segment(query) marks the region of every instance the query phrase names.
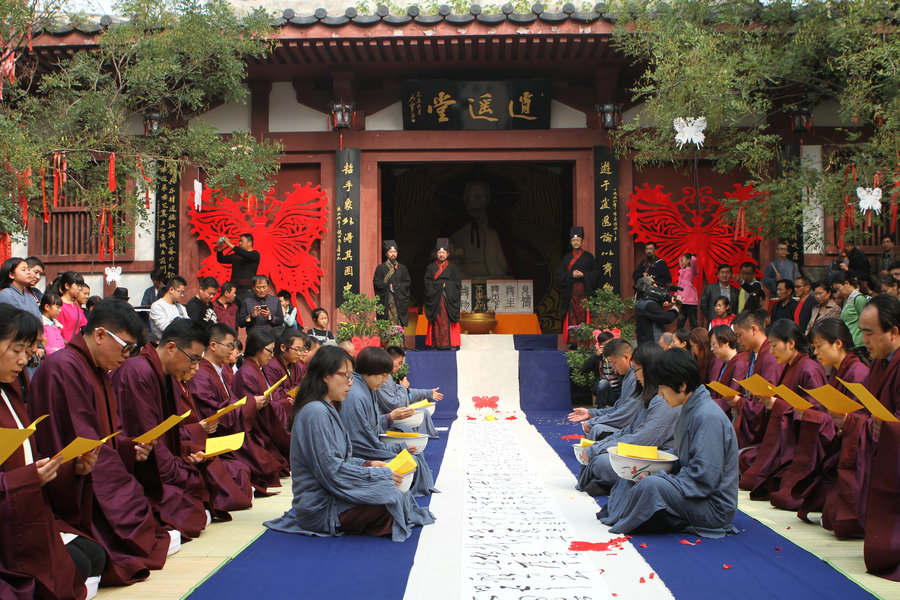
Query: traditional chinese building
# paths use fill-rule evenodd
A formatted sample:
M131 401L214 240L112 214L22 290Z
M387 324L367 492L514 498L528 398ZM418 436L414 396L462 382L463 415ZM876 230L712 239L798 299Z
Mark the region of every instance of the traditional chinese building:
M621 119L633 118L641 109L628 103L635 69L609 45L613 26L598 9L583 13L568 3L555 13L536 5L528 14L516 14L508 4L501 14L484 14L476 5L466 14L420 14L416 6L397 16L380 7L373 15L320 9L309 15L286 10L271 34L279 44L265 60L250 60L246 104L222 104L202 117L224 134L246 128L260 138L279 138L286 148L273 196L279 199L296 184L320 185L329 198L328 227L309 252L320 260L324 276L312 302L333 311L344 288L372 293L372 273L382 259L381 239L398 240L400 261L409 266L413 279L412 304L422 304L422 277L437 237L466 237L477 249L496 239L501 247L500 279L532 281L533 307L544 333L559 332L559 293L554 283L572 224L585 227L587 249L598 255L604 286L629 295L633 268L642 250L633 243L626 200L636 188L661 186L702 213L704 198L720 197L745 179L741 173L715 174L701 160L694 175L667 167L636 170L628 158L614 159L605 126L616 126L617 112L602 114L621 105ZM116 258L134 300L149 283L148 272L160 261L191 279L210 249L191 234L190 215L198 173L187 170L157 189L147 232L135 232L133 248ZM70 268L87 274L95 294L104 287L97 254L77 222L84 217L77 206L61 206L51 224L31 229L28 252L48 258L49 274ZM43 34L34 41L35 52L60 55L91 46L98 27ZM794 132L784 123L785 152L802 153L807 161L821 163L822 150L813 135ZM795 254L810 266L828 264L834 243L825 248L796 246ZM815 108L815 126L820 133L840 124L828 105ZM752 251L762 265L772 259L770 243ZM474 223L472 204L483 207L487 223ZM820 214L809 214L812 224L829 226ZM691 196L681 192L687 185L704 189ZM301 313L309 324L309 308L300 302Z

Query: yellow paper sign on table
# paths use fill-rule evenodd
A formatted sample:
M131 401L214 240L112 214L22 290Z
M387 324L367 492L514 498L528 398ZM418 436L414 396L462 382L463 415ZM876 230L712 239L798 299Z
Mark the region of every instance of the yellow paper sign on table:
M617 448L617 453L621 456L636 458L655 460L658 459L658 454L657 447L653 446L645 446L629 444L619 442Z
M775 388L776 395L784 400L796 410L805 411L814 406L812 404L789 388L783 385L780 385Z
M413 471L417 468L417 463L410 453L405 448L386 464L391 470L400 475L405 475Z
M712 381L706 384L709 388L716 392L723 397L728 398L740 396L740 392L733 389L717 381Z
M595 442L586 438L582 438L578 444L582 447L587 447L593 445Z
M419 438L421 434L414 432L388 431L384 434L388 437L405 438Z
M0 428L0 465L27 440L35 431L37 424L49 415L43 415L39 417L28 426L23 429L13 428Z
M211 423L219 419L230 412L246 404L246 396L241 399L229 405L224 407L215 413L204 419L207 423Z
M883 421L892 422L898 422L897 417L890 412L880 402L863 384L855 383L850 383L838 378L839 381L859 399L872 416Z
M160 424L140 436L136 437L133 441L136 443L142 443L149 444L163 435L172 428L179 424L183 420L192 412L189 410L181 415L172 415Z
M811 389L800 388L817 400L829 411L836 414L847 414L864 408L862 405L856 402L829 384L817 388Z
M750 392L753 396L768 397L772 397L776 395L775 388L773 385L758 374L755 374L748 378L743 380L736 380L739 384Z
M234 451L240 449L243 444L245 435L244 431L234 434L217 437L207 438L204 454L207 458Z
M267 397L272 393L287 379L287 375L284 376L264 392L262 396Z
M411 409L417 410L421 408L425 408L435 403L431 401L426 399L409 405L408 408L413 408Z
M93 450L119 434L118 431L107 436L100 440L94 440L81 437L77 437L64 448L56 456L62 456L64 463Z

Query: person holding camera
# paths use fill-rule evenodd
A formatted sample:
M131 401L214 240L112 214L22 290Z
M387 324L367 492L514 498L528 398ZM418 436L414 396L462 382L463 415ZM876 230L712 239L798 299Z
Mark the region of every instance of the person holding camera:
M638 294L638 300L635 306L636 334L638 345L645 343L655 343L664 332L666 325L675 321L679 314L679 310L676 299L665 289L655 285L653 279L649 277L640 278L635 287Z
M257 275L252 278L253 289L253 295L242 300L238 313L238 325L247 329L248 334L252 329L274 329L282 326L284 322L280 301L277 297L269 293L269 282L267 276Z
M238 247L224 236L220 237L216 249L217 262L224 264L230 264L232 268L232 273L230 280L237 288L237 296L240 302L252 294L253 279L257 274L260 261L260 253L253 249L254 239L252 234L246 232L240 236ZM228 254L223 253L225 245L233 251Z

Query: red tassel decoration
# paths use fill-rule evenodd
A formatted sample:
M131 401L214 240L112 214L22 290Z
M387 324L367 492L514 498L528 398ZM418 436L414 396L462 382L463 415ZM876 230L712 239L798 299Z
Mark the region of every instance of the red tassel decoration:
M115 239L114 241L113 218L111 210L108 215L108 222L109 244L109 255L111 260L114 260L114 247Z
M115 192L116 188L115 158L115 153L111 153L109 160L108 181L108 185L110 192Z
M99 262L104 262L104 248L105 244L103 242L103 230L105 222L106 212L103 208L99 220L99 225L97 234L98 238L98 243L100 255Z
M47 199L45 183L45 170L43 167L41 170L41 185L42 199L43 209L44 223L49 223L50 220L47 203Z

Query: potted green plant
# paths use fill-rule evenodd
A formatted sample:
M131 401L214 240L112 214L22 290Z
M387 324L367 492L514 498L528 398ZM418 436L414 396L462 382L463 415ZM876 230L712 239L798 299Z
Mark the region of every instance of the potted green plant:
M400 346L403 340L403 328L399 332L386 320L377 318L376 313L382 307L378 298L371 298L364 294L357 294L350 292L345 292L339 309L345 320L338 323L335 336L337 342L350 341L354 346L357 353L365 346L381 346L394 344L399 334Z

